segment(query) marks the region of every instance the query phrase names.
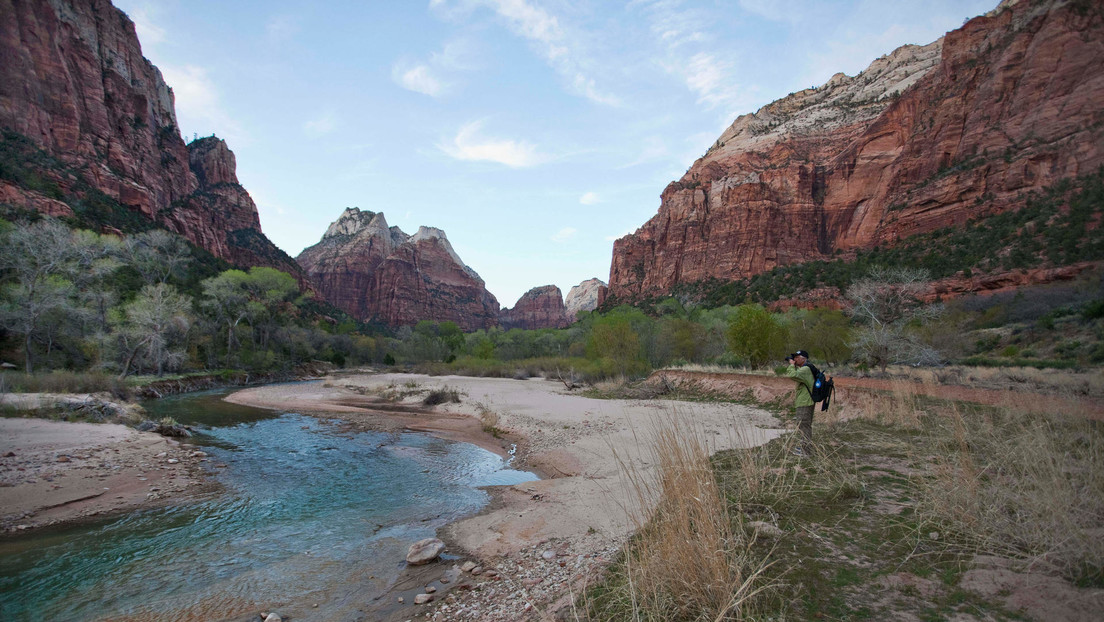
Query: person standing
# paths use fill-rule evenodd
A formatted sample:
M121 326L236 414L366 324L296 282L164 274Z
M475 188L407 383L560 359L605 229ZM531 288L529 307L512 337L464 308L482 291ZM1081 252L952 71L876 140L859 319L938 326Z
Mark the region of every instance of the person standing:
M795 408L799 431L802 437L802 445L793 450L794 454L800 456L808 455L812 450L812 423L814 407L814 403L811 392L814 384L814 378L811 370L806 364L808 360L808 352L804 350L799 350L785 358L789 365L785 373L786 377L793 379L797 385L795 399Z

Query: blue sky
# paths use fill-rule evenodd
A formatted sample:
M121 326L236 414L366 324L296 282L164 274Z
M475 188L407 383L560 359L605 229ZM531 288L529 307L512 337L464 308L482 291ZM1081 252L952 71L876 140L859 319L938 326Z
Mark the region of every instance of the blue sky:
M587 278L608 279L613 240L636 229L657 211L662 188L682 175L736 117L802 88L822 84L839 70L853 76L875 59L906 43L926 44L995 6L996 0L723 1L401 0L308 2L276 0L114 0L135 21L145 56L160 68L175 92L178 117L185 138L218 134L236 154L238 178L258 204L263 232L292 257L317 241L346 206L385 213L388 222L413 235L420 224L444 229L460 257L480 274L505 308L531 287L554 283L564 292Z

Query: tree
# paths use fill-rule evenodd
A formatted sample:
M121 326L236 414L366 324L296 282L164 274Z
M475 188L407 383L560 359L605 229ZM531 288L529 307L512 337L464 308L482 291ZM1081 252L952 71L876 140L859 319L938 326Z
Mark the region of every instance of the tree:
M641 358L640 340L633 330L628 318L611 314L594 322L590 338L588 351L598 358L603 358L611 360L622 375L636 368Z
M213 314L215 322L226 327L226 366L229 367L236 342L235 332L240 323L248 317L250 310L249 306L250 300L245 284L249 276L241 270L232 269L203 281L201 285L205 298L201 305Z
M780 355L786 344L788 333L787 327L778 316L771 313L760 305L739 305L730 321L726 335L729 347L732 353L741 358L747 359L752 367L763 367L774 357Z
M814 359L820 359L833 364L848 360L852 353L852 330L848 317L841 311L824 308L817 308L809 310L800 309L791 312L789 350L805 349L809 351Z
M158 376L162 375L166 364L178 363L184 359L183 352L173 348L181 343L192 322L189 312L190 304L188 299L177 292L171 285L160 283L143 287L136 298L117 312L113 324L122 362L119 379L125 378L139 357L156 370Z
M848 313L861 325L855 332L851 346L857 354L883 371L891 363L935 364L942 358L935 349L917 339L908 329L910 325L919 325L941 314L943 308L938 305L924 306L920 297L929 279L927 271L905 268L876 268L847 288L846 297L853 303Z
M172 277L181 275L192 259L190 246L181 237L160 229L154 229L125 238L123 245L123 255L128 264L138 273L146 284L165 283Z
M9 283L4 286L0 316L4 327L24 337L25 370L28 374L33 372L34 364L33 343L43 332L45 318L49 316L55 321L78 310L76 295L80 291L76 283L87 277L100 274L106 263L107 247L99 235L89 232L75 232L56 220L46 218L33 224L15 227L6 233L0 243L0 267Z

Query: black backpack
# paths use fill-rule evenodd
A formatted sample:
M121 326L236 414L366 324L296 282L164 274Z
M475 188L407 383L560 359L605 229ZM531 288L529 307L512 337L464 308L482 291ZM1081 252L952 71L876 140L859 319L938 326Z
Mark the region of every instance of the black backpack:
M830 403L831 397L834 391L834 381L826 377L824 373L810 363L805 364L810 370L814 379L814 383L810 390L811 399L815 402L823 402L821 410L826 411Z

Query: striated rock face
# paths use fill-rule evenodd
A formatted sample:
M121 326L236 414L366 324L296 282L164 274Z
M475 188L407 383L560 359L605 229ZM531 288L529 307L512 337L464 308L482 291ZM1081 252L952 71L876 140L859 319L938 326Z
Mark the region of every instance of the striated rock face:
M5 202L55 215L64 213L57 199L82 200L90 187L160 225L183 236L217 256L240 265L269 265L303 278L296 264L262 234L255 205L236 177L234 157L223 141L211 136L186 146L177 127L173 94L158 69L143 57L133 22L107 0L0 0L0 125L5 131L5 140L21 134L67 169L37 171L67 196L46 197L34 188L20 187L16 181L0 179L0 194Z
M452 321L468 331L496 325L500 306L476 272L463 263L441 230L422 226L414 236L408 236L396 227L389 227L383 214L349 207L328 229L319 243L304 250L296 259L314 284L328 301L359 319L395 326L416 324L419 320Z
M505 328L537 329L550 328L563 328L570 324L566 311L561 291L556 285L546 285L531 289L520 298L512 309L503 309L499 315L500 324Z
M1023 193L1104 166L1104 11L1091 4L1046 0L1039 2L1007 2L928 46L903 46L853 78L838 73L823 86L790 95L735 121L685 175L665 188L658 213L634 233L615 241L610 278L610 295L625 300L669 293L676 285L709 279L734 280L788 264L828 258L964 222L972 218L1023 206Z
M565 303L567 317L570 322L575 322L579 311L593 311L601 305L608 289L606 283L596 278L592 278L572 287L567 296Z

